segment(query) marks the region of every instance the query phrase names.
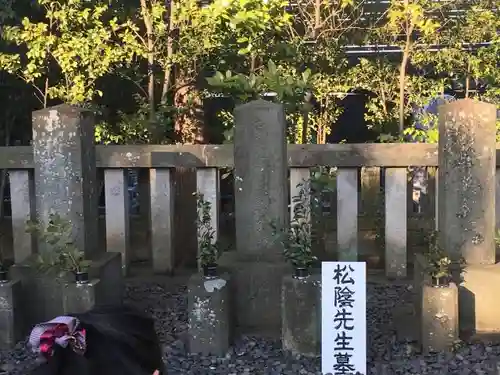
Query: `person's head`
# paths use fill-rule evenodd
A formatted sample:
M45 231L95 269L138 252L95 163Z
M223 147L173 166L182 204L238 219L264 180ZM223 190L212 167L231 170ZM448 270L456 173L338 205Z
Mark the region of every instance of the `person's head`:
M151 375L159 368L158 375L164 375L162 371L163 365L161 351L152 318L125 306L117 308L99 308L83 314L71 314L67 317L59 317L49 322L40 324L34 328L30 337L30 342L34 350L38 351L45 360L43 364L34 369L31 375Z

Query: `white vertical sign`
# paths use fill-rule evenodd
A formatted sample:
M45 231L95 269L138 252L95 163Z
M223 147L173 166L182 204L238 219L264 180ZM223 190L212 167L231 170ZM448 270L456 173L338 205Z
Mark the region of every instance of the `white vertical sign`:
M322 349L321 353L322 359L322 374L345 375L366 374L366 348L367 344L366 337L366 266L364 262L322 262Z

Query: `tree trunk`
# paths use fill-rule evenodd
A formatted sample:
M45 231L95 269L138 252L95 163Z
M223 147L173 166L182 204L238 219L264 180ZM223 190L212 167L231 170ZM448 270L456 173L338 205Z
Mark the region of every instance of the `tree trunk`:
M414 25L407 19L405 23L405 36L406 38L403 53L400 69L399 80L399 134L403 136L405 117L405 104L406 72L411 48L412 36ZM408 9L409 5L409 0L404 0L405 9Z
M321 10L322 0L315 0L315 4L314 6L315 12L314 21L313 38L315 41L317 37L321 28Z
M174 93L174 105L179 111L175 120L175 131L179 142L185 144L205 144L208 140L208 133L203 121L203 111L201 98L199 92L193 83L185 83Z
M411 46L412 40L411 40L414 27L413 24L407 24L406 29L406 40L404 48L403 53L400 70L399 81L399 134L403 135L404 128L405 122L405 105L406 71L410 56ZM408 1L406 0L405 1L406 6L408 6Z
M406 69L408 61L409 53L406 48L403 54L400 70L399 81L399 132L401 136L404 130L405 114L405 91Z
M157 125L155 104L155 80L154 67L155 63L154 56L154 33L151 15L147 5L146 0L141 0L141 12L146 30L147 44L148 77L148 96L149 118L149 122L150 130L153 136L153 141L158 141L161 139L161 135Z
M171 60L173 56L174 52L174 41L175 37L173 33L174 33L174 28L173 17L175 9L175 0L170 0L170 5L167 9L166 20L168 27L167 33L168 33L166 49L167 56L166 57L166 65L164 71L164 76L162 92L161 99L161 104L166 105L168 98L168 93L171 87L172 82L171 82L173 71L173 65Z

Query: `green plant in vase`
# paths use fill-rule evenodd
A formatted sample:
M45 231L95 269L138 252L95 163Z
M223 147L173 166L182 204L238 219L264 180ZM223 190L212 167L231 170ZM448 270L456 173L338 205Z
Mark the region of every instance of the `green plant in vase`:
M74 244L72 236L72 227L71 222L63 218L58 214L50 214L46 226L36 221L29 221L27 224L27 232L32 233L36 235L41 245L35 261L37 268L42 272L56 272L61 276L69 272L75 274L75 280L79 283L83 283L88 282L88 271L92 261L85 259L84 253Z
M452 275L453 267L458 266L459 270L464 263L464 259L462 257L457 261L453 261L442 248L439 243L439 231L433 231L428 238L428 248L424 255L426 257L427 265L427 271L431 278L433 286L440 287L448 286L452 279Z
M205 200L203 194L197 192L197 223L198 245L198 260L199 268L202 270L205 277L217 277L217 262L221 253L219 244L216 240L216 235L215 230L212 225L212 218L211 211L212 207L211 203Z
M310 276L310 268L317 259L312 252L312 245L313 241L311 215L312 217L311 202L311 181L304 181L297 185L298 190L298 194L292 198L293 215L290 224L288 228L279 228L276 223L272 223L274 233L283 248L283 253L285 257L294 267L294 277L299 278L304 278Z

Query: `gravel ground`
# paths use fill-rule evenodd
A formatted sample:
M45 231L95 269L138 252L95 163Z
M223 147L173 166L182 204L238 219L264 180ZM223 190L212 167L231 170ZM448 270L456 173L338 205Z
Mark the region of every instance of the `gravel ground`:
M234 375L279 375L307 375L320 374L320 360L286 355L281 351L279 341L266 340L255 337L243 337L239 339L229 353L223 358L192 356L186 354L182 338L186 333L187 328L186 299L186 288L182 286L173 286L167 290L159 283L130 282L127 287L126 297L129 302L153 314L156 320L158 332L164 346L165 358L169 375L189 374L194 375L215 374ZM369 374L398 374L469 375L499 375L494 369L500 357L500 346L486 347L482 345L463 345L453 353L442 353L431 356L424 356L416 352L412 345L396 341L390 322L392 309L395 305L408 298L409 292L404 285L394 285L368 284L368 350ZM20 343L14 350L0 352L2 374L26 375L29 367L33 364L34 358L25 348L24 343Z

